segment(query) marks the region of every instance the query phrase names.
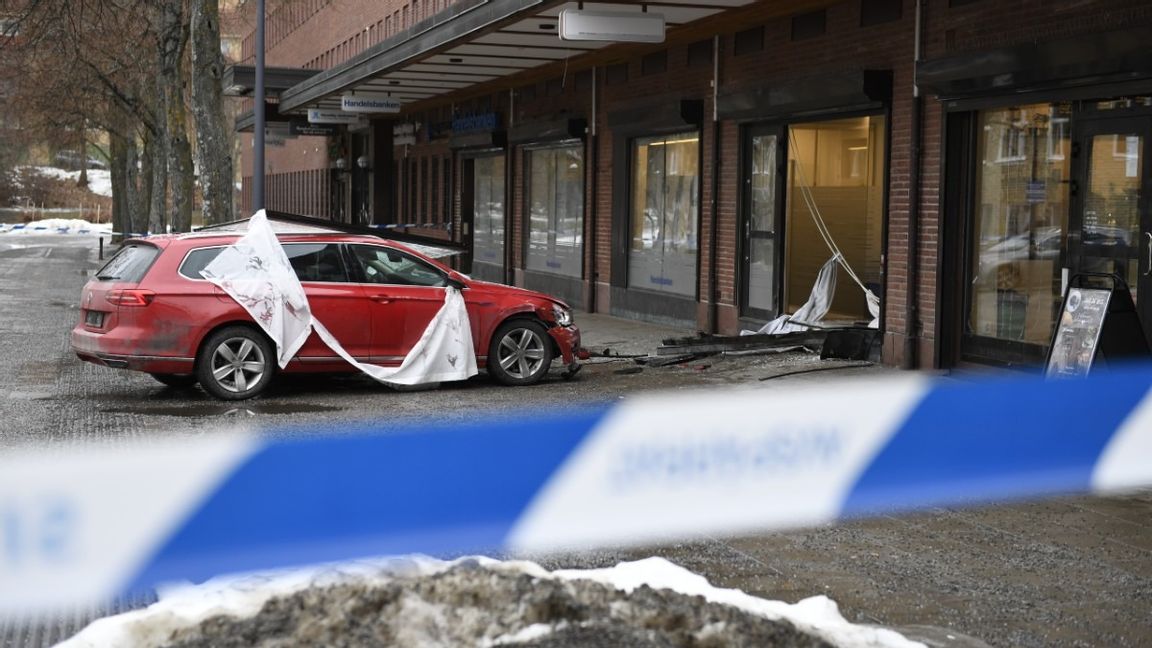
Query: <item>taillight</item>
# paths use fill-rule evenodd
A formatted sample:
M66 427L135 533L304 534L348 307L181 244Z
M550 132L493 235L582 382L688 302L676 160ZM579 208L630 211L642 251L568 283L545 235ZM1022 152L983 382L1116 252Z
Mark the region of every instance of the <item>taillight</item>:
M109 291L106 295L106 299L109 303L120 306L131 307L143 307L149 305L155 297L155 293L153 291L141 289L119 289Z

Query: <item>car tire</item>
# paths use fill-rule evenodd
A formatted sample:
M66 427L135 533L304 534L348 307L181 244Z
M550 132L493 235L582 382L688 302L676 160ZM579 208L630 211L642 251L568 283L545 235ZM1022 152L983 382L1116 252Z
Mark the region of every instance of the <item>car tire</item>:
M152 378L166 386L179 389L193 387L198 381L197 377L193 374L178 374L156 373L151 373Z
M547 374L554 356L551 340L544 326L537 322L527 319L515 319L503 323L493 336L487 359L487 371L499 382L506 385L528 385L537 383Z
M196 374L202 387L211 395L224 400L241 400L251 398L263 392L271 381L276 370L275 354L271 342L260 332L245 326L231 326L219 330L208 337L198 352Z

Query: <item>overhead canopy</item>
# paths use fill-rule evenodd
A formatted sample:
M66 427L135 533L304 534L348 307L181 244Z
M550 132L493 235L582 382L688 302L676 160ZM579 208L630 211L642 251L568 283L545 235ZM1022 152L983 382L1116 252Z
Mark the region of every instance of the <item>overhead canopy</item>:
M568 8L612 12L646 12L663 14L669 35L685 24L753 4L755 0L660 0L642 3L584 3L541 0L463 0L358 54L345 63L319 73L280 93L280 113L299 112L312 108L339 110L343 93L369 97L388 97L404 105L431 99L479 84L499 81L545 65L588 54L617 43L605 41L562 41L558 35L560 12ZM763 18L795 11L777 3L771 12L763 2ZM806 10L812 3L801 3Z
M278 97L280 93L289 88L305 81L318 73L316 70L295 68L271 67L265 66L265 97ZM225 96L252 96L255 88L255 66L237 64L225 67L222 82Z

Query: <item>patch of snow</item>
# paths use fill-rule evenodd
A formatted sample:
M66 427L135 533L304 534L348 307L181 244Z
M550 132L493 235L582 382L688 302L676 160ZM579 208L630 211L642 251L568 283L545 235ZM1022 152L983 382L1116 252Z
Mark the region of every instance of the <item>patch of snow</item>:
M528 626L515 633L500 636L488 641L484 641L477 645L481 648L493 648L499 646L511 645L533 641L540 639L553 633L558 629L557 625L549 624L537 623Z
M88 173L88 190L95 194L106 197L111 197L112 193L110 174L110 170L90 169ZM79 180L80 171L70 171L55 167L41 166L23 167L32 170L43 176L63 180L68 180L75 182Z
M14 235L25 234L107 234L112 232L112 223L94 224L86 220L75 219L50 218L26 223L0 225L0 234Z
M408 556L365 560L306 568L214 578L200 585L179 584L158 588L158 601L147 608L97 620L57 648L91 648L162 645L175 632L196 626L212 616L225 615L243 618L254 616L272 597L287 596L310 587L320 587L343 583L383 584L398 576L426 576L442 572L468 560L490 569L564 580L590 579L629 593L642 585L670 589L687 595L699 595L711 602L729 605L770 619L790 621L800 629L814 634L842 648L926 648L922 643L911 641L895 631L850 623L839 612L837 604L826 596L814 596L793 604L757 598L737 589L714 588L705 578L657 556L604 569L547 571L535 563L524 561L499 561L481 556L444 561L422 556ZM528 642L558 631L558 626L538 623L478 644L490 647ZM440 611L417 601L404 617L436 616ZM701 634L720 630L706 627ZM429 609L414 609L419 602Z

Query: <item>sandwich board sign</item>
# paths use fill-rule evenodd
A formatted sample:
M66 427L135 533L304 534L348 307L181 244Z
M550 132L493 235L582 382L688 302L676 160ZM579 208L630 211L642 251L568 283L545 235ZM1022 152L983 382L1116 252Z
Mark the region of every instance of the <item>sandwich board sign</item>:
M1051 378L1086 376L1094 366L1134 358L1149 358L1152 353L1129 289L1121 277L1107 274L1083 273L1074 277L1065 296L1048 354L1044 376ZM1104 279L1111 282L1111 289L1084 285L1085 278Z

